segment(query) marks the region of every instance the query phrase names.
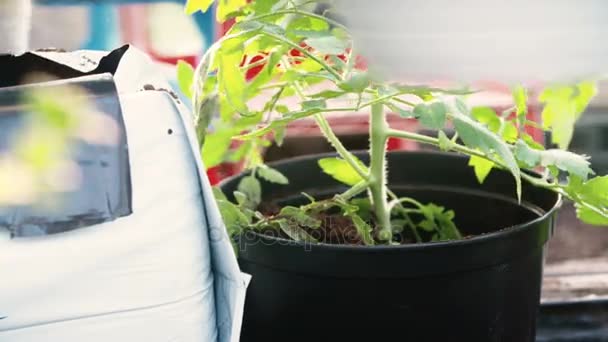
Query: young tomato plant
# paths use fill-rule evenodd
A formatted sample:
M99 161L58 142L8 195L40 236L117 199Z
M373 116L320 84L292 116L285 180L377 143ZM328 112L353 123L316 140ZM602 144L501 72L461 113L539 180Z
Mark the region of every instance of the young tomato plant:
M332 212L347 217L359 236L358 242L365 245L404 243L395 233L407 231L411 241L418 242L457 239L463 237L453 221L455 212L431 203L422 203L412 198L398 196L387 187L386 172L387 139L391 138L408 139L435 146L443 150L470 156L470 165L481 183L493 168L505 170L513 175L516 195L521 198L522 181L554 191L575 202L579 219L590 224L608 225L608 177L590 178L593 174L587 157L566 151L572 136L574 124L597 91L593 82L545 88L538 99L544 104L542 129L551 133L556 149L546 149L526 133L526 128L538 125L527 120L527 90L519 86L513 89L514 107L500 114L488 108L469 108L463 99L474 91L467 89L443 89L425 86L385 82L358 67L356 49L346 26L332 18L330 8L313 1L258 0L250 3L244 0L223 0L216 4L218 21L235 20L231 29L207 51L195 71L182 64L178 69L180 81L194 78L193 83L183 82L186 91L192 93L203 158L208 168L223 162L242 161L250 174L242 180L234 197L237 203L231 203L218 190L217 199L226 224L232 234L239 234L243 229L274 230L298 241L317 241L314 231L320 227L322 214ZM317 200L310 198L310 203L299 207L286 206L267 216L258 210L261 200L260 179L286 185L289 179L263 163L262 152L272 141L281 146L288 123L311 117L339 156L318 160L323 171L349 187L346 191L329 199ZM350 113L369 112L369 165L364 163L346 149L329 125L326 115L337 112ZM438 132L435 137L389 127L386 117L389 111L405 118L417 120L421 126ZM208 10L213 0L189 0L186 11ZM444 131L452 127L455 133L450 139ZM230 148L236 140L239 144L237 148ZM213 129L207 134L209 124Z

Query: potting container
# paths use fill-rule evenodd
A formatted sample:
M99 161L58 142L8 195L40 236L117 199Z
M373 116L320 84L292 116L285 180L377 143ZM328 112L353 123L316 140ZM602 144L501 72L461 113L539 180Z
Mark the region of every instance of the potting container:
M429 152L395 152L388 155L390 189L400 194L413 197L423 202L432 202L454 210L456 214L456 223L467 238L463 240L395 246L355 246L301 243L251 232L241 235L239 241L239 263L243 271L253 276L247 294L241 341L534 341L545 245L552 234L555 212L561 200L556 194L524 184L521 204L516 201L514 180L509 173L493 170L483 185L479 185L464 156ZM289 186L263 183L263 201L296 204L305 202L300 192L319 197L326 197L344 191L345 187L321 172L317 164L318 156L309 156L277 163L272 165L290 179ZM222 188L229 196L236 188L241 176L224 181ZM366 154L358 154L366 162Z

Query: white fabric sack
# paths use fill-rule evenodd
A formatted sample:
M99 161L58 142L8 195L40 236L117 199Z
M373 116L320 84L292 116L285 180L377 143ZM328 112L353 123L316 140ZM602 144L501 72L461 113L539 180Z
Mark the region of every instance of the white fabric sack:
M121 62L115 77L118 86L126 129L130 159L133 213L114 221L50 236L10 239L0 236L0 341L21 342L55 341L59 342L126 341L166 342L173 341L238 341L245 292L249 277L240 273L204 171L189 114L165 91L140 91L142 84L152 83L158 88L168 88L149 60L131 47Z

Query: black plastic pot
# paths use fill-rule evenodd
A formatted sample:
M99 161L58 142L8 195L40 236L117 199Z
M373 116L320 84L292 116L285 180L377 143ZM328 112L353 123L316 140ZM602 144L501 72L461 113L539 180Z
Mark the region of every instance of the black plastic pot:
M483 185L479 185L465 157L452 154L421 152L389 153L389 184L394 191L414 197L424 202L431 201L455 210L457 224L464 233L478 235L466 240L413 245L364 247L321 244L303 244L253 233L241 235L239 262L243 271L253 276L247 295L241 341L534 341L545 246L552 233L555 213L560 201L556 194L524 184L522 205L517 203L512 175L494 170ZM343 191L344 187L320 171L316 163L318 155L279 162L273 165L290 179L289 186L263 183L264 200L282 203L301 201L301 191L318 196L325 196ZM221 184L225 193L232 194L239 180L237 176Z

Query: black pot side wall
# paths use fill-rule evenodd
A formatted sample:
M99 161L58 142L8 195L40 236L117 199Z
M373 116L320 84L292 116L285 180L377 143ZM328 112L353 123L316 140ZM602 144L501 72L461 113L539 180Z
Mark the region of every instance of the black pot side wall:
M389 154L389 184L398 192L453 208L456 212L458 226L468 233L484 234L467 240L417 245L366 247L323 245L306 245L250 233L241 236L239 242L239 262L243 271L253 276L247 295L241 341L256 341L534 341L545 245L552 232L554 212L560 199L552 193L528 186L524 186L523 207L514 200L514 185L510 174L494 171L483 185L479 185L464 157L435 153L398 153ZM330 178L320 173L314 156L273 165L290 179L289 186L263 185L265 200L293 199L302 191L319 195L339 192L344 189ZM231 194L239 181L236 177L223 183L222 189Z

